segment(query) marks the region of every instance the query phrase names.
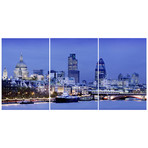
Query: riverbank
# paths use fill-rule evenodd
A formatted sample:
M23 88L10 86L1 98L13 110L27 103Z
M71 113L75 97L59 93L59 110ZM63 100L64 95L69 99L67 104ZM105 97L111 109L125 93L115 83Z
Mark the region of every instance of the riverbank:
M22 98L17 98L15 99L2 99L2 104L4 105L5 104L9 105L7 104L20 104L20 102L24 101L36 103L47 102L49 102L49 98L26 98L28 99Z

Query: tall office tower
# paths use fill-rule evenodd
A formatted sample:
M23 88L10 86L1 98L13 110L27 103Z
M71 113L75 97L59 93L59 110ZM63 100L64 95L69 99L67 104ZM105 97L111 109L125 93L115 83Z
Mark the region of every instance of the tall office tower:
M14 71L14 78L16 78L27 79L29 74L28 69L27 71L27 66L23 61L23 57L21 53L20 60L17 64Z
M135 85L139 84L139 74L135 73L133 73L131 79L131 84Z
M102 58L100 58L99 61L99 80L101 80L105 78L106 77L106 73L105 64Z
M118 80L120 81L123 80L123 75L120 73L118 76Z
M70 54L70 56L68 58L68 77L70 78L71 77L75 78L75 83L79 83L79 77L80 73L78 69L78 60L76 59L76 55L74 54Z
M6 68L4 68L3 75L3 80L6 80L8 78L8 74Z
M99 74L98 67L98 62L97 62L95 70L95 81L98 82L98 72Z
M127 74L126 77L127 81L128 79L129 85L131 82L131 78L129 74Z

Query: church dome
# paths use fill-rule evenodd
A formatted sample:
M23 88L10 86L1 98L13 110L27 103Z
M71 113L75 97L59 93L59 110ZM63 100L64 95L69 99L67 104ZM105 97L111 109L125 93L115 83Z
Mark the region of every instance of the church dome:
M17 63L16 68L27 68L26 64L23 62L23 56L21 54L20 59L21 60Z
M17 62L16 68L27 68L26 64L23 62L19 62L18 64Z

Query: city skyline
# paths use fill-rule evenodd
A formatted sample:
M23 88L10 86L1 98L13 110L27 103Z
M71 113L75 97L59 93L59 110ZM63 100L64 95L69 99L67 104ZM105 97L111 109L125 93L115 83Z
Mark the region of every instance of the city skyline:
M64 38L66 39L58 38L54 38L56 39L51 39L51 70L62 71L64 71L68 77L68 56L71 54L76 54L76 57L78 61L78 69L80 72L80 82L82 82L82 80L86 80L88 82L93 82L95 79L95 72L96 64L98 60L98 39L96 38Z
M140 83L146 83L146 39L144 38L120 38L100 38L99 41L99 58L103 58L103 59L105 63L107 78L110 79L117 79L119 74L121 73L125 76L128 74L132 75L135 72L139 74L139 77Z
M21 53L23 56L23 60L24 62L27 66L29 72L29 76L31 74L33 74L33 70L38 70L42 69L44 70L44 74L47 74L49 70L49 39L43 38L19 38L21 39L13 38L3 38L2 41L2 73L5 67L6 67L8 73L8 77L13 76L14 76L14 70L16 65L20 60Z

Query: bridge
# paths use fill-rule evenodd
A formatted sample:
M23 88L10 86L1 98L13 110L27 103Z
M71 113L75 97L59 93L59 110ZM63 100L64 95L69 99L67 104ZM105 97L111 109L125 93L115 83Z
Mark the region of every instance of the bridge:
M146 95L146 93L126 93L112 92L100 92L97 90L92 90L90 91L89 91L93 97L98 96L98 92L99 94L99 98L102 99L106 100L104 99L109 100L125 100L127 98L134 98L140 100L147 100Z
M104 99L109 100L125 100L127 98L134 98L140 100L147 100L146 95L147 94L139 93L134 94L136 93L99 93L99 98L102 99L106 100Z

